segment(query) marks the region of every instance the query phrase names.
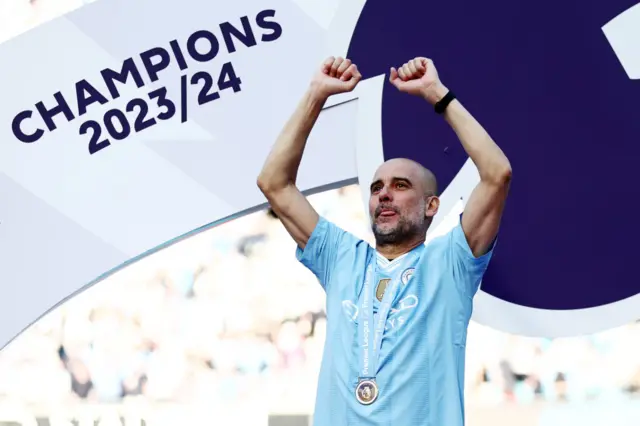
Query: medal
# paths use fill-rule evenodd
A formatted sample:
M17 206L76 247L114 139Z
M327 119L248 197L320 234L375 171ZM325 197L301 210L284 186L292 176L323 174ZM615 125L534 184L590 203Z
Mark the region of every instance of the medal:
M378 393L378 388L376 383L372 380L366 379L362 379L358 384L355 392L357 401L364 405L368 405L373 403L377 399Z
M355 390L356 399L360 404L369 405L377 400L379 393L379 389L375 379L377 372L379 352L387 319L401 282L406 284L410 280L411 276L398 276L394 279L381 279L375 292L380 304L378 315L374 320L373 309L374 290L371 288L375 278L378 274L377 267L377 260L375 254L369 260L364 279L362 302L359 311L358 329L359 363L360 372L359 381ZM419 249L408 258L410 264L414 263L423 251Z

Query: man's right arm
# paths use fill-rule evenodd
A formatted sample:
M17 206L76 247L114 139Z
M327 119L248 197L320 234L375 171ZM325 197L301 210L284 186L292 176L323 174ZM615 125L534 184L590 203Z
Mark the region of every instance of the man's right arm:
M258 186L285 227L300 248L304 250L319 220L318 214L296 185L297 174L307 140L328 97L334 94L346 92L353 90L361 77L356 67L350 61L331 57L325 61L298 105L294 113L284 127L272 149L257 180Z
M297 173L308 137L326 101L316 87L311 86L304 95L296 110L285 126L272 149L258 178L257 184L286 229L300 248L304 248L319 219L318 214L296 186Z

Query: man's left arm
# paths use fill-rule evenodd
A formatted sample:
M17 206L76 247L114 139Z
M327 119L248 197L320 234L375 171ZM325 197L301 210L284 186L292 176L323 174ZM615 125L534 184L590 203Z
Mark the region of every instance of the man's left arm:
M480 176L480 182L473 190L465 206L461 221L461 225L472 253L475 257L479 257L487 253L496 238L509 189L512 171L509 160L487 132L456 98L448 104L443 116L457 135L464 149L476 166ZM448 90L442 85L433 99L434 104L445 96Z
M465 207L461 225L469 247L475 257L480 257L489 251L497 235L509 188L511 177L511 166L509 160L488 133L463 105L455 98L448 105L443 114L445 119L456 133L466 152L477 167L480 177L480 182L474 189ZM433 105L443 99L448 92L447 87L442 84L432 60L425 58L415 58L397 70L391 69L390 81L401 91L421 96Z

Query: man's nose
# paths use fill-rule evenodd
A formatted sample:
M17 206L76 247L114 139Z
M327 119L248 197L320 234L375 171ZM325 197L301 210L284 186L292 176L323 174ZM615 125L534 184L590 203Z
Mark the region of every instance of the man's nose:
M379 191L379 200L382 201L388 201L392 199L392 196L390 192L387 188L386 186Z

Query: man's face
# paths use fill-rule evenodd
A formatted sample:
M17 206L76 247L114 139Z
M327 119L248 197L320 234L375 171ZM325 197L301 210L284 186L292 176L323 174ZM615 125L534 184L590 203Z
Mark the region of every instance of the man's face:
M369 211L374 235L378 244L394 244L415 237L417 233L426 232L425 223L427 219L427 209L424 178L418 166L403 160L391 160L384 163L376 172L370 190Z

